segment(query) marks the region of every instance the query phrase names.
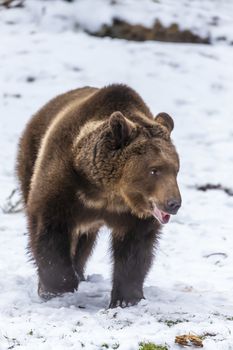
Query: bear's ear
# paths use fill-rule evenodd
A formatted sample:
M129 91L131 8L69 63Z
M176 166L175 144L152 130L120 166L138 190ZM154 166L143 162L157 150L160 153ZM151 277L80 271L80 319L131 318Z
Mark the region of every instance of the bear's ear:
M110 130L111 130L115 143L116 148L120 148L124 147L127 143L129 139L131 132L133 128L133 124L130 123L124 116L121 112L117 111L111 114L109 121Z
M159 123L166 128L169 134L169 136L172 131L174 127L174 122L171 116L170 116L166 113L160 113L155 117L155 121L158 123Z

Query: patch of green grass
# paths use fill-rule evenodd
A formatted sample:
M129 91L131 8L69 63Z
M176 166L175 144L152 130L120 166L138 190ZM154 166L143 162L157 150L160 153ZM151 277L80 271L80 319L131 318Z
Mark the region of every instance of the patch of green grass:
M216 333L212 333L206 332L208 333L204 333L204 334L200 336L200 339L205 340L205 339L210 337L214 337L218 334Z
M227 316L226 319L226 320L231 321L233 321L233 317L231 317Z
M149 342L145 343L146 342L143 342L138 345L140 346L139 350L168 350L168 347L167 346L157 345L153 343Z
M112 344L114 345L110 345L106 343L104 343L101 345L101 349L113 349L114 350L118 349L120 345L117 343Z
M189 320L185 319L169 320L171 319L165 320L162 319L158 320L158 322L166 324L169 327L171 327L180 323L187 322L189 322Z

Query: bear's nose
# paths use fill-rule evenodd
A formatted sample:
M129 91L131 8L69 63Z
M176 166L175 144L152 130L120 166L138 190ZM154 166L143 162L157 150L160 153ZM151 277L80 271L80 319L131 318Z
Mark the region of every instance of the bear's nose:
M176 214L179 209L181 206L181 201L179 200L173 199L169 199L171 200L168 200L166 208L168 212L168 213L172 214Z

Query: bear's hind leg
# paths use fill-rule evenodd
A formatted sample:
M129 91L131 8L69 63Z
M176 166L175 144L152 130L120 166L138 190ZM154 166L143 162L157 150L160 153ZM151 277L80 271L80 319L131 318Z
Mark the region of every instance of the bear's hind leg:
M70 256L70 237L64 225L63 226L59 222L40 227L35 227L35 232L32 232L32 224L30 229L31 237L30 244L33 255L38 268L39 281L38 290L38 295L44 299L49 299L54 296L60 295L66 292L72 292L76 290L78 286L78 279L75 274Z
M80 281L84 281L85 280L84 273L85 266L87 261L93 250L96 240L98 234L98 230L92 230L92 231L85 233L81 234L74 242L75 246L72 250L71 255L72 255L73 265L74 269L77 274Z

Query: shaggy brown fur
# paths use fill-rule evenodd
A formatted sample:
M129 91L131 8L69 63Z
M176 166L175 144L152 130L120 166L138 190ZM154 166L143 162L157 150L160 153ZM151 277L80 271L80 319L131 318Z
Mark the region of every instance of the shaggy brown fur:
M45 298L77 289L79 281L83 279L84 267L94 245L99 228L104 224L112 229L112 246L114 262L113 285L110 306L136 304L143 296L143 282L152 262L154 245L159 234L160 224L153 216L153 202L162 211L173 214L177 212L181 201L176 179L179 168L178 156L169 136L173 128L172 118L161 112L154 120L150 111L141 98L135 91L125 85L113 85L100 89L88 87L71 91L57 97L44 106L30 121L20 141L17 168L28 219L30 238L30 248L38 269L39 281L39 295Z

